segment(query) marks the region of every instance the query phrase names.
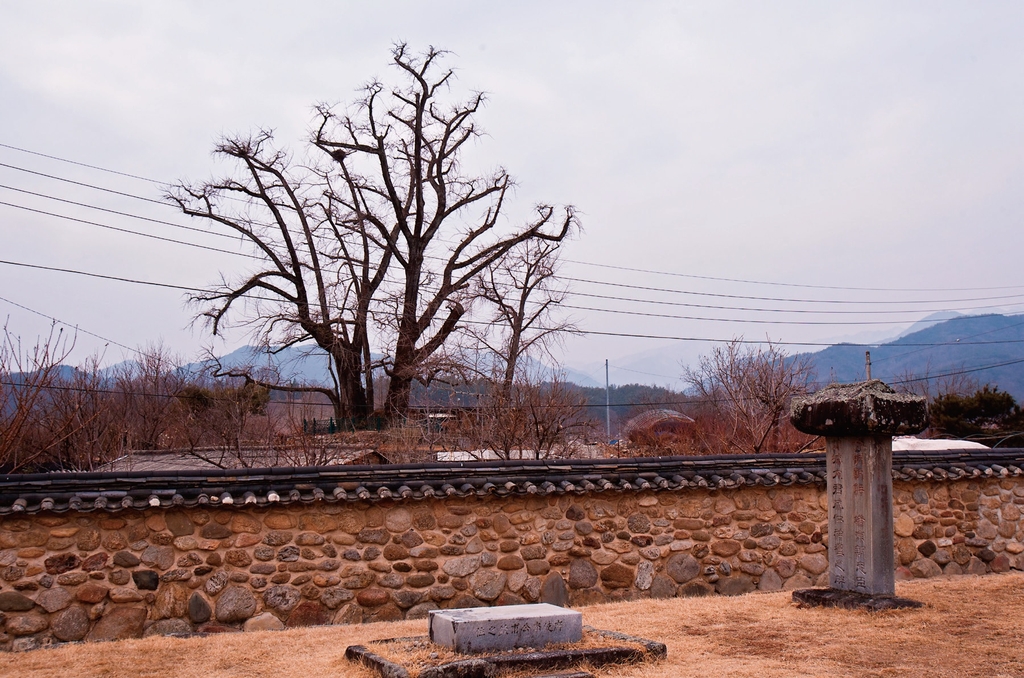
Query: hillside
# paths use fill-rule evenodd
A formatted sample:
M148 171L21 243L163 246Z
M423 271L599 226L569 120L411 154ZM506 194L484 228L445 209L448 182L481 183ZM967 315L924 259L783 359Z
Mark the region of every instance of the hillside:
M980 383L996 385L1019 400L1024 399L1024 362L975 371L976 368L1024 360L1024 315L993 315L960 316L905 335L891 342L870 348L873 377L891 383L911 375L918 377L945 375L962 369ZM802 354L810 360L816 371L819 382L852 382L865 378L865 346L839 344L815 353ZM922 344L941 344L937 346L922 346ZM997 343L1009 341L1019 343Z

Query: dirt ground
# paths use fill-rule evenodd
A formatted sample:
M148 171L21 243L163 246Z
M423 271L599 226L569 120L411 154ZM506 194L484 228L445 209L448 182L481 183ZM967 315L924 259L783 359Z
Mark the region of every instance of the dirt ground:
M789 592L695 599L647 600L582 608L585 624L666 642L669 658L657 664L598 670L598 676L660 678L719 675L738 676L1024 676L1024 573L978 577L968 576L898 583L897 594L927 603L921 610L868 613L818 609L800 610L791 603ZM370 678L371 673L344 660L345 647L375 639L426 633L426 620L352 626L339 626L182 639L158 637L113 643L80 644L0 656L0 675L30 677L69 675L84 678L106 676L207 678L217 676L336 676Z

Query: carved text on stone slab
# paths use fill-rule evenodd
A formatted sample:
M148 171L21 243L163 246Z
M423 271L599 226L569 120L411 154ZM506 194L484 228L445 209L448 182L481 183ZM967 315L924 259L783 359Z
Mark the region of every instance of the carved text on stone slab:
M888 439L865 437L859 438L828 439L827 466L829 529L829 585L833 588L877 595L887 595L893 592L890 569L892 560L885 552L892 550L891 517L891 444Z
M500 622L487 626L480 626L475 629L476 636L502 636L511 635L518 636L524 633L538 633L542 632L553 633L558 633L563 629L564 621L560 619L543 621L537 620L517 622Z
M832 552L831 565L830 584L833 588L846 589L845 554L845 507L843 499L842 465L840 453L837 449L831 453L829 459L829 480L831 485L830 500L830 515L831 519L830 536L830 548Z

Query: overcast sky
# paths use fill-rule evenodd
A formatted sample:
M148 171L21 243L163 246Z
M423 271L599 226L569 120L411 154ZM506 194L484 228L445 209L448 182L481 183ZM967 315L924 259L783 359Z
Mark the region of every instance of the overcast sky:
M473 161L483 169L502 164L519 180L513 217L537 202L572 203L581 210L585 233L566 248L569 277L675 290L663 292L573 282L577 292L660 301L775 309L771 312L708 309L576 297L576 307L725 319L731 322L644 317L575 309L584 330L723 339L739 336L810 342L841 337L883 337L936 310L1024 310L1021 270L1024 161L1024 6L1019 3L744 3L476 2L272 3L6 2L0 27L0 143L163 181L207 178L214 168L209 152L219 136L269 126L282 144L299 148L307 137L313 103L351 101L358 87L372 77L393 78L388 47L398 40L450 49L461 87L490 93L480 121L489 134L473 148ZM176 291L0 265L0 314L27 341L46 330L46 321L7 302L14 302L130 347L158 340L188 356L211 341ZM0 205L0 259L192 286L207 285L238 268L236 258L129 235ZM11 187L183 224L188 222L169 208L0 166L0 201L166 236L168 228L13 191ZM0 163L158 200L161 186L0 147ZM589 335L568 342L565 360L577 366L675 344L684 361L707 344ZM929 290L925 292L836 290L727 282L594 267L587 263L794 285ZM105 343L80 332L79 355L96 351ZM225 352L247 340L238 332L213 346ZM114 344L103 353L108 363L131 355ZM775 298L867 304L776 302ZM820 324L757 324L751 319ZM217 240L193 233L194 241L215 245ZM866 311L860 314L817 313L836 309Z

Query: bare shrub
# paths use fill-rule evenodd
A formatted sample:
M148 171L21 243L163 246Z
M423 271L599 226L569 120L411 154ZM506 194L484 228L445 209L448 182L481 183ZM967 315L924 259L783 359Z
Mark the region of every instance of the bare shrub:
M765 346L747 346L735 340L728 344L715 347L710 355L702 356L697 369L685 368L684 375L695 397L695 434L701 448L711 453L752 453L794 451L804 448L813 438L797 432L790 424L786 415L792 397L808 393L814 377L810 363L803 357L791 358L778 347L770 343Z
M46 462L46 456L51 446L51 436L44 435L48 412L51 408L54 391L59 386L61 365L73 349L74 339L55 326L51 326L50 333L30 348L23 347L21 338L11 333L5 324L0 342L0 469L6 472L18 472Z

